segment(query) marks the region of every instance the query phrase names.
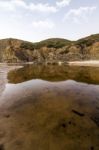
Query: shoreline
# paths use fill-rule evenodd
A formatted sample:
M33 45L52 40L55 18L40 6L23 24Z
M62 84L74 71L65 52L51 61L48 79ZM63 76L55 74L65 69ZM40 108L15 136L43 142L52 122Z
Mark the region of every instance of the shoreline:
M6 66L6 67L9 73L10 70L17 69L21 67L23 67L23 65L27 65L25 64L30 65L34 64L35 66L35 64L38 65L44 65L42 64L49 65L60 65L60 66L65 64L71 66L94 66L99 67L99 60L87 60L85 61L70 61L64 62L60 61L54 62L46 62L48 63L44 62L38 63L39 62L36 63L32 62L28 62L14 63L0 63L0 66Z
M71 66L94 66L99 67L99 61L94 60L90 60L88 61L72 61L67 63Z
M6 64L3 63L2 65L0 62L0 96L1 96L4 90L6 85L8 82L7 75L9 71L16 69L22 68L24 66L19 65L21 66L10 66Z

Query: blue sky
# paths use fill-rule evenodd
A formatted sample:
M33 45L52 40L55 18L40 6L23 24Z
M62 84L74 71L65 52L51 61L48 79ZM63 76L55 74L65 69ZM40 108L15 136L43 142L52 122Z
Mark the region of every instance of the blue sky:
M48 38L56 37L68 39L72 40L76 40L83 37L87 36L91 34L99 33L99 0L0 0L0 39L5 38L9 38L9 37L31 41L33 42L42 40Z

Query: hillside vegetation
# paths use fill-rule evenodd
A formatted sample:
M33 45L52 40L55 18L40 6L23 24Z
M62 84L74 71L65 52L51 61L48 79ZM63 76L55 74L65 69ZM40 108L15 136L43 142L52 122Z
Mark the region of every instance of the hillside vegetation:
M54 62L63 61L63 62L79 60L99 60L99 34L95 34L97 35L92 35L84 38L77 41L71 41L64 39L54 38L45 40L40 42L34 43L11 38L7 39L0 40L0 62L8 62L12 63L21 62L32 62L39 63L48 62L46 63L52 62L52 63Z

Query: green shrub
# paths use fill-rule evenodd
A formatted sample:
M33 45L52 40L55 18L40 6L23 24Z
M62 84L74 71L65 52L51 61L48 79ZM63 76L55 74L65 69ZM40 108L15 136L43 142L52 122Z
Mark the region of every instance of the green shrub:
M33 49L35 48L34 44L26 42L25 42L23 43L22 43L20 47L23 49L35 50Z

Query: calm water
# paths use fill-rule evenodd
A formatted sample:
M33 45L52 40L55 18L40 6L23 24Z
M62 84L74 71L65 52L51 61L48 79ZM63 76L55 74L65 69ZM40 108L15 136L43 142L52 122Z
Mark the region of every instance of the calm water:
M80 67L58 66L41 66L25 65L24 67L19 69L10 71L6 76L0 72L0 109L0 150L99 150L99 67ZM8 82L9 83L4 79L7 78Z

